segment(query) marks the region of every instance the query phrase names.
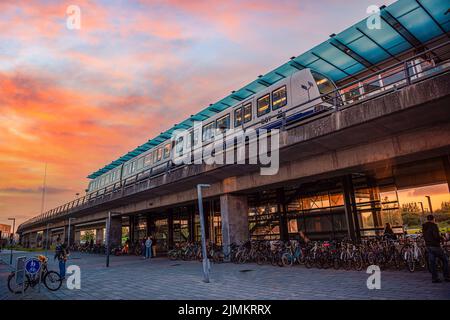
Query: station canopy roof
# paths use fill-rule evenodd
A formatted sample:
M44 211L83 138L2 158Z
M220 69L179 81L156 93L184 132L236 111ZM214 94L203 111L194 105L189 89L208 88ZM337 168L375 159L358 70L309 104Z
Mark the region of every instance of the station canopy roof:
M88 178L93 179L117 167L123 163L147 151L170 137L172 132L177 129L188 129L193 126L193 121L203 121L217 113L243 100L301 69L310 68L327 76L336 82L348 78L407 51L415 47L420 47L425 43L446 33L449 37L450 26L449 0L400 0L387 7L381 7L380 18L381 28L369 28L368 18L357 23L338 34L331 35L329 39L308 51L296 57L291 58L291 60L257 79L219 101L207 107L140 146L101 169L89 175Z

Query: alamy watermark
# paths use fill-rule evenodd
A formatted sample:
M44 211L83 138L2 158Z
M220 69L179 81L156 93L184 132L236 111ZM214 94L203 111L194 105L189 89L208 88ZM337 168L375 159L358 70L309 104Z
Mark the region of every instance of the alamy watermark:
M366 273L370 275L366 282L367 287L370 291L375 289L380 290L381 288L381 274L380 267L376 265L371 265L367 268Z
M372 5L367 8L366 13L370 15L369 16L366 21L367 28L370 30L380 30L381 28L381 11L379 6L375 5Z
M69 267L68 265L66 272L69 276L67 278L66 285L69 290L73 290L75 289L80 290L81 288L81 270L79 266L77 265L70 265Z
M80 30L81 28L81 9L79 6L75 5L69 5L66 10L67 19L66 20L66 25L67 29L72 30Z

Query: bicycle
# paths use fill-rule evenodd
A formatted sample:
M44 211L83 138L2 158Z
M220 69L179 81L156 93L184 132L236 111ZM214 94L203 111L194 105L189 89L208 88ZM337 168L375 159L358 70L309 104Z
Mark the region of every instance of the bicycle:
M62 279L59 274L55 271L48 271L48 258L41 255L37 257L42 263L41 269L42 268L41 274L30 275L26 274L23 289L25 291L30 287L34 287L39 284L41 279L47 289L51 291L56 291L61 288L62 283ZM8 288L11 293L22 293L22 284L17 284L15 281L15 270L8 276Z

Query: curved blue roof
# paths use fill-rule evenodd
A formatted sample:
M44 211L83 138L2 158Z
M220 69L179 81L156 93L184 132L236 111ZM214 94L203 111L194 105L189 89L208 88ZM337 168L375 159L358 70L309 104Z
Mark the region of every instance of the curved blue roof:
M115 168L125 162L147 151L170 137L172 132L177 129L187 129L192 127L194 121L203 121L240 101L245 99L299 70L306 68L311 68L327 76L336 82L355 75L380 63L415 47L420 47L425 43L435 38L447 34L450 38L450 17L448 0L400 0L387 7L381 7L380 16L381 29L369 29L366 18L338 34L331 35L329 39L308 51L292 59L279 67L262 76L219 101L211 105L133 150L101 169L89 175L88 178L93 179Z

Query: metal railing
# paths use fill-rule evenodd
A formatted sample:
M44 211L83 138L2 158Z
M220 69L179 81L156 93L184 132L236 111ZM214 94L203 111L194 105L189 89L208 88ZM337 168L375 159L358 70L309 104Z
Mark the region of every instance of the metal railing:
M314 101L321 100L312 108L326 104L334 106L333 112L373 99L391 92L446 72L450 69L450 41L446 41L417 55L370 74L362 78L340 87L335 90L297 106L284 110L283 113L302 108ZM48 211L25 222L19 226L19 230L50 220L65 218L75 211L79 211L151 189L154 181L163 175L182 169L187 165L176 167L171 169L168 162L165 172L152 175L152 169L146 170L107 187L100 189L95 192L81 197ZM273 118L280 118L279 114L271 116L269 122ZM436 50L444 50L437 55Z

